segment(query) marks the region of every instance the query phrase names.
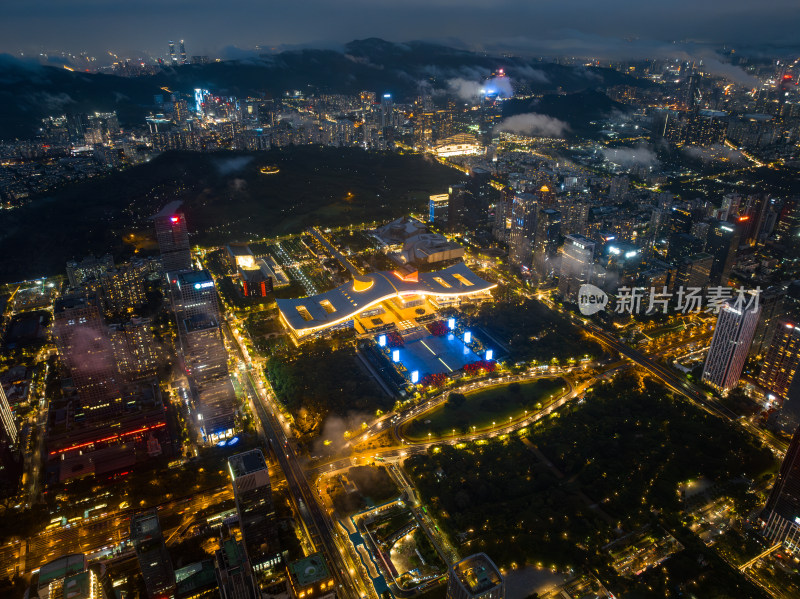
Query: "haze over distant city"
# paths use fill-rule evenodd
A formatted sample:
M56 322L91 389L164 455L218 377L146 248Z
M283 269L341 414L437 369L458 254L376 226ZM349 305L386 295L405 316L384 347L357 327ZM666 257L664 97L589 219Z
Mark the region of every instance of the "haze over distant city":
M307 0L303 2L274 4L250 0L229 1L221 11L219 3L211 0L104 2L97 0L34 0L5 4L0 11L0 53L87 52L105 56L106 52L163 54L165 39L184 38L194 53L235 57L238 49L283 49L294 46L332 47L352 39L377 36L392 41L429 40L476 49L545 55L651 55L665 43L756 45L768 44L776 47L797 44L795 32L800 21L800 6L793 0L711 2L707 1L642 2L576 0L568 3L513 0L491 2L439 0L396 3L384 2Z

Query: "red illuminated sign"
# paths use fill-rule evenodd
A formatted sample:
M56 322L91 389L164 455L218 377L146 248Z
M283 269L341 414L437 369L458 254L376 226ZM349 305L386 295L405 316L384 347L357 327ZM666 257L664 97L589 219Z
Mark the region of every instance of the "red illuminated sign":
M113 435L103 438L64 448L50 452L50 455L54 455L77 449L78 449L92 445L96 443L101 443L121 438L122 437L138 434L149 430L166 426L166 423L158 423L153 425L140 428L135 430Z
M176 223L179 222L180 219L179 216L173 216L169 218L172 223Z

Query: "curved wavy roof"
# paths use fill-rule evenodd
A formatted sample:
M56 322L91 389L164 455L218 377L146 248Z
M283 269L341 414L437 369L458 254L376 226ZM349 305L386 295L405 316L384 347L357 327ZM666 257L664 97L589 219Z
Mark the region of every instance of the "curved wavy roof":
M305 334L317 329L326 328L353 318L370 307L394 296L407 295L457 296L482 292L494 288L496 284L485 281L472 272L464 263L459 263L440 271L428 273L419 273L417 281L403 280L392 272L386 271L359 275L357 279L327 292L314 296L295 299L277 299L278 307L285 321L298 333Z

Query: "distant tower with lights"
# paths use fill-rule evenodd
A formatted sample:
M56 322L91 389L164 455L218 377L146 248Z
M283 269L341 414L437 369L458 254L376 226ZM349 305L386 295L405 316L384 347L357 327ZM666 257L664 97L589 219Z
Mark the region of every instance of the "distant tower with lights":
M184 214L178 211L181 202L172 202L153 217L157 242L161 253L162 268L165 273L191 270L192 264L189 238Z

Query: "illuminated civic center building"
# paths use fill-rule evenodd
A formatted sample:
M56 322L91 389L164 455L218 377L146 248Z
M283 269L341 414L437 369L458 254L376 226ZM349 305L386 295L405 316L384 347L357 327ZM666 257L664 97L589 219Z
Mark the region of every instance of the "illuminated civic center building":
M401 270L377 272L356 276L354 280L328 292L306 298L277 300L281 321L291 333L295 342L301 342L337 329L354 328L358 334L377 333L395 326L400 330L413 327L418 318L432 315L442 308L457 306L463 301L491 299L490 290L497 286L480 278L462 262L436 272L420 273L408 267Z

